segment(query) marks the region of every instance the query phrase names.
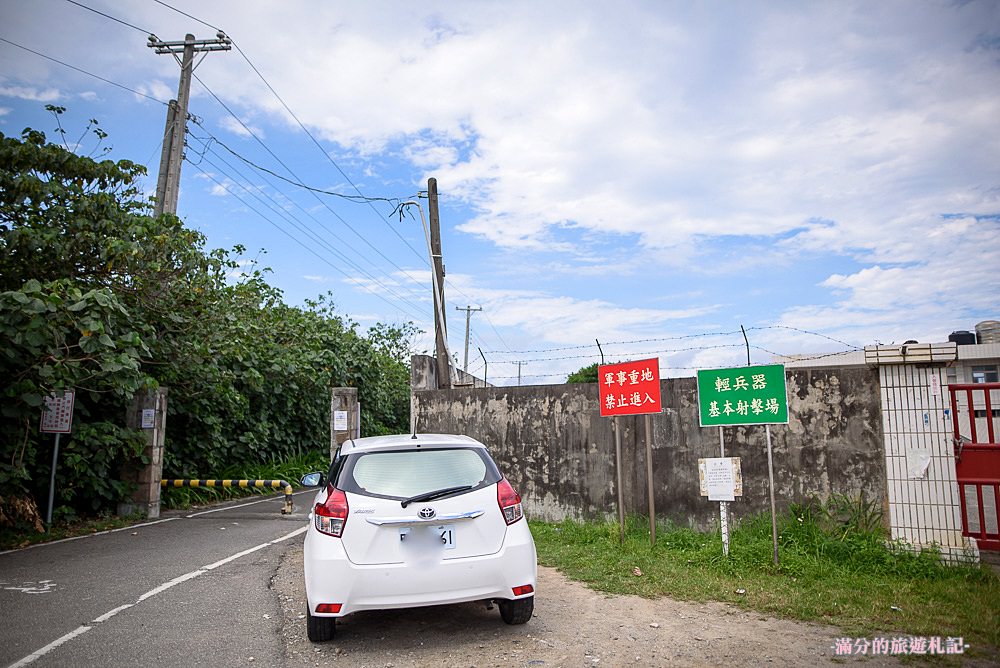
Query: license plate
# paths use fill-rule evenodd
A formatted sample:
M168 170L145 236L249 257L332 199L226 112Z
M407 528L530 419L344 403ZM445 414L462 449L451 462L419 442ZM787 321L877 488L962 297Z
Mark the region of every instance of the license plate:
M438 526L430 526L423 528L419 528L415 531L411 531L411 527L402 528L399 530L400 540L408 545L412 545L416 546L421 545L427 546L434 545L439 545L444 549L456 549L456 534L455 525L440 525Z
M455 529L454 525L443 525L436 527L435 530L440 539L444 549L455 549L456 545L455 540Z

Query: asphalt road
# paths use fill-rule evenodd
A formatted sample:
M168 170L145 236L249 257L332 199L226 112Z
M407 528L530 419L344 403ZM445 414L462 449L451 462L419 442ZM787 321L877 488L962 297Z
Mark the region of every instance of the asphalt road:
M217 666L244 666L251 662L279 666L285 659L280 631L282 612L276 595L270 588L283 552L302 543L312 491L296 493L294 514L282 516L283 494L199 512L169 513L156 522L0 554L0 666L76 666L209 664Z

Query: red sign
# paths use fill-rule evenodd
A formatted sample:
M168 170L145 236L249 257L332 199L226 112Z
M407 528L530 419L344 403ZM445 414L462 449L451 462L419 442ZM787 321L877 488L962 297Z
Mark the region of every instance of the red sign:
M658 358L634 361L599 366L598 373L600 404L600 415L605 416L648 414L661 412L661 400Z

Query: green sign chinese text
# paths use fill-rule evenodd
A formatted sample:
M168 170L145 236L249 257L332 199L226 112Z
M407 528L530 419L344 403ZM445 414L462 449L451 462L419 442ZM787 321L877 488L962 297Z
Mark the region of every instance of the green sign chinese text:
M700 422L703 427L712 426L766 424L788 424L788 410L784 366L779 364L725 369L699 370L697 376Z

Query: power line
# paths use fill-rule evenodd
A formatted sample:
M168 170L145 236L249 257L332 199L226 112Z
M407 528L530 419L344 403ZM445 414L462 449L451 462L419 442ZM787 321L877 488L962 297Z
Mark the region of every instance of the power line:
M333 248L325 241L312 235L316 241L344 259L344 261L354 267L370 279L374 283L383 289L400 299L414 306L417 306L413 302L400 296L393 290L373 275L363 269L346 256ZM203 138L196 138L203 142L205 147L204 151L211 151L213 155L219 156L221 159L225 159L216 152L211 150L211 146L214 144L218 144L228 149L224 144L201 124L201 122L196 120L194 123L208 134L209 140L207 141ZM292 198L286 196L289 202L290 202L314 221L323 228L328 231L330 230L319 220ZM405 274L415 283L419 282L396 265L392 265L394 266ZM367 260L373 265L371 266L378 268L376 264L369 259ZM265 170L266 173L274 175L270 170ZM243 175L243 178L250 182L249 178ZM244 159L243 162L249 163L250 162ZM287 182L287 178L282 180ZM230 153L234 153L233 151L229 150ZM284 215L283 209L281 214ZM282 191L275 189L279 192Z
M350 279L355 278L348 274L341 268L322 256L309 246L276 223L243 198L237 193L233 192L228 186L217 179L210 173L205 170L198 164L194 164L195 168L220 187L240 201L242 204L262 218L280 232L302 247L307 251L332 268ZM387 299L387 298L376 292L371 293L395 309L399 307Z
M328 252L338 256L346 264L350 266L387 292L403 303L419 309L419 306L380 281L378 278L355 263L346 255L339 251L320 236L286 210L267 193L253 186L252 182L244 175L227 163L250 187L243 185L239 186L256 199L270 208L295 228L304 234L313 242ZM208 158L205 154L211 149L209 144L203 142L204 150L200 155L208 164L224 174L236 184L236 179L223 168ZM349 279L356 279L332 264ZM270 200L271 206L263 202L263 196ZM423 317L409 310L408 313L418 318ZM194 139L204 142L203 138L191 135ZM212 152L213 155L222 159L218 154ZM189 159L189 164L197 164ZM227 192L233 192L226 187Z
M205 89L244 129L262 147L294 178L301 181L300 177L265 144L256 133L239 118L219 97L216 93L195 74L193 76ZM419 282L404 269L396 264L339 214L330 207L328 203L319 197L315 192L307 191L323 206L341 222L361 241L391 265L415 282Z
M323 155L336 169L381 220L386 223L389 228L422 262L427 263L427 259L408 242L396 229L392 227L374 207L372 201L379 201L378 198L367 198L339 165L322 146L257 67L249 58L236 41L232 40L233 45L244 60L275 98L296 122L300 129L304 132ZM162 6L185 16L215 30L221 30L212 24L181 10L161 0L153 0Z
M219 145L235 157L254 169L264 172L289 184L315 193L333 196L354 203L362 203L376 201L383 201L394 204L394 210L402 200L397 198L354 196L314 187L297 180L290 179L256 163L233 149L215 136L210 134L211 140ZM205 128L199 124L200 127Z
M113 21L148 35L152 35L153 32L142 28L128 22L105 13L76 1L77 0L65 0L68 2L79 7Z
M106 78L60 60L2 37L0 37L0 41L4 42L12 46L16 47L40 57L104 82L145 98L161 104L167 106L167 102Z

